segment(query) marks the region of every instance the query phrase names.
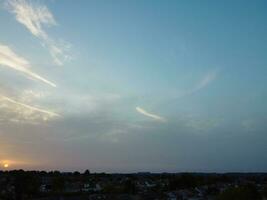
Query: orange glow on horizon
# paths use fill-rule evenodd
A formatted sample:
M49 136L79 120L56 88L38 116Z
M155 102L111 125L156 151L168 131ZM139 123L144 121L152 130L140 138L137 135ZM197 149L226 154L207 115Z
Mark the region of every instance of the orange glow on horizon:
M4 160L0 160L0 170L4 168L5 169L13 169L11 170L18 169L29 169L34 168L36 167L36 163L32 161L28 160L24 160L10 159L2 159Z

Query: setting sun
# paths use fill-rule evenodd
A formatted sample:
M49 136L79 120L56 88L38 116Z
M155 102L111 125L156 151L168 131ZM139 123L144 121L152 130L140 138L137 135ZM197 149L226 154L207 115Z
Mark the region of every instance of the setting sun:
M5 163L4 166L4 168L8 168L9 166L9 164Z

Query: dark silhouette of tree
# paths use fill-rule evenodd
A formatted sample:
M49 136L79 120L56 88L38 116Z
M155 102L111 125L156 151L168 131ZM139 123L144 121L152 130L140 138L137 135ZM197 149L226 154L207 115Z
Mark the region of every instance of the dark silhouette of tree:
M76 171L72 174L75 176L80 176L80 172Z
M262 193L263 197L267 198L267 187L266 185L263 189Z
M133 181L129 179L130 180L126 180L123 185L123 191L124 193L135 194L137 190L136 186L135 185L134 181Z
M84 174L85 176L89 176L90 175L90 171L88 169L86 170L85 170Z
M170 186L169 186L171 190L179 189L190 188L194 187L198 185L197 177L193 175L185 173L186 174L178 175L180 176L175 176L170 179Z
M261 197L254 185L247 185L245 186L233 187L226 190L219 195L216 200L260 200L261 198Z
M36 172L24 172L23 170L19 170L14 172L14 184L15 188L16 198L18 200L22 199L23 196L33 196L39 192L40 182L39 176L37 176Z
M53 178L52 186L52 190L56 192L62 192L64 188L65 184L65 182L64 177L60 176Z

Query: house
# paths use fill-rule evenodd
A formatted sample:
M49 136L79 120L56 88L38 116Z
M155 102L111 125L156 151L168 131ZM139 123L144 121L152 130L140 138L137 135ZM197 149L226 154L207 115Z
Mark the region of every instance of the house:
M84 183L82 187L81 191L86 192L98 192L102 190L101 186L97 183L97 184Z
M69 182L65 183L65 192L70 193L74 193L81 192L81 183L79 182Z
M53 191L52 190L52 186L47 184L41 184L39 190L41 193L45 193Z

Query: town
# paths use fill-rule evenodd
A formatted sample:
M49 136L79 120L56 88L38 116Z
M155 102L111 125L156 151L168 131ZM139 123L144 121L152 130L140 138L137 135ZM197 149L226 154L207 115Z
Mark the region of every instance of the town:
M126 174L90 173L89 169L82 173L76 172L66 172L52 171L48 172L42 171L32 171L15 170L11 171L0 171L0 199L3 200L114 200L206 200L262 200L267 199L267 173L226 173L222 174L216 173L153 173L145 172Z

